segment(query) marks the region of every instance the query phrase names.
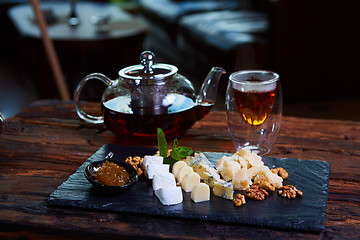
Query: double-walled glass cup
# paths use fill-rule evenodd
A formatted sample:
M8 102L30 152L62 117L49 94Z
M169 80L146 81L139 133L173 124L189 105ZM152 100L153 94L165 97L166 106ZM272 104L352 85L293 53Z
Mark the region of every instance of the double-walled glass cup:
M260 155L267 154L271 149L275 141L280 128L280 124L282 116L282 95L280 82L278 74L270 71L260 70L248 70L235 72L230 75L226 95L226 109L227 123L230 134L237 150L246 147Z

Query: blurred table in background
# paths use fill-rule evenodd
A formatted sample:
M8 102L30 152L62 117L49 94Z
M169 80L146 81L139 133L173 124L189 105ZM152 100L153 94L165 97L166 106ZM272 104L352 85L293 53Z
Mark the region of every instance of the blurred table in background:
M82 77L92 72L100 72L105 74L112 78L116 78L118 71L122 68L139 62L138 58L142 50L142 45L148 29L146 24L135 16L128 13L116 5L108 3L88 2L78 2L76 5L76 11L77 15L80 20L80 24L76 26L70 26L68 23L68 18L70 14L70 2L54 2L40 3L48 23L48 31L51 38L54 42L70 92L72 93L75 87ZM32 8L30 4L22 4L10 8L8 12L10 18L24 40L24 54L26 54L28 70L33 79L38 90L41 98L56 98L57 93L55 84L52 79L52 75L51 70L47 61L41 39L41 34L36 22ZM93 96L98 94L89 92L88 95ZM99 24L99 20L105 22L104 24Z

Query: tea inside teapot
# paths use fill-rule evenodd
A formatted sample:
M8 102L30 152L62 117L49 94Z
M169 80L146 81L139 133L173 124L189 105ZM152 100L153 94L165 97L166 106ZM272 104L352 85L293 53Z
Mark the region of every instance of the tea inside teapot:
M105 124L116 134L120 136L125 133L133 137L151 138L155 138L157 133L156 129L159 127L163 129L167 137L172 138L182 134L194 124L198 119L199 114L205 116L211 109L214 103L208 103L199 105L190 98L180 94L168 94L163 100L163 111L159 111L160 113L147 114L143 112L140 115L136 108L135 111L131 107L131 98L117 97L104 102L103 103L103 112ZM158 109L150 109L154 111Z

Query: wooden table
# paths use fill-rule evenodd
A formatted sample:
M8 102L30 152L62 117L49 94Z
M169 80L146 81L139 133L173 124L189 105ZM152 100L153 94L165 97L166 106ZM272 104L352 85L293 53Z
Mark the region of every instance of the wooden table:
M297 232L210 222L138 215L93 211L74 208L60 208L47 206L46 200L53 191L64 181L90 156L104 144L119 143L114 135L103 127L88 125L78 118L71 102L53 101L41 101L35 103L16 116L7 120L6 130L0 137L0 238L11 239L27 238L32 239L52 238L57 239L69 238L73 239L124 238L138 239L151 238L176 239L272 239L298 238L315 239L360 239L360 122L283 117L281 129L274 148L269 155L276 157L287 157L329 161L331 165L330 183L325 230L319 233ZM200 151L210 151L235 152L234 148L227 130L224 112L213 112L197 123L179 140L181 144ZM94 109L99 106L88 104L87 109Z

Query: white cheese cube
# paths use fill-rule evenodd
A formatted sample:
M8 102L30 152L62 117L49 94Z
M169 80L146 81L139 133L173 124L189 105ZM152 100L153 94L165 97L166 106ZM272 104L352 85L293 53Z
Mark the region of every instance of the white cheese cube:
M181 168L187 165L186 162L182 161L178 161L174 163L172 170L172 172L175 177L176 178L177 178L179 171Z
M177 181L180 182L181 182L185 175L190 172L193 172L193 169L189 166L182 166L184 167L180 168L179 172L176 178Z
M251 154L251 150L250 149L245 147L246 148L243 148L235 153L236 154L241 157L246 158L245 156Z
M252 167L248 169L247 170L247 174L248 176L251 180L254 179L254 178L258 172L261 168L262 167Z
M183 201L183 197L181 187L162 187L164 188L160 188L155 191L155 194L163 205L173 205L181 203Z
M226 155L222 156L215 164L215 168L219 171L222 171L223 169L223 165L225 161L225 160L229 159L230 161L230 157L228 156L224 156Z
M247 169L251 167L250 163L245 159L243 157L237 156L237 163L238 161L241 166L241 168L243 168Z
M204 183L200 183L196 185L195 185L191 192L191 199L196 203L200 202L209 201L210 199L210 190L209 186Z
M256 181L264 180L274 184L276 188L278 188L282 187L282 185L283 179L279 176L273 173L267 166L263 166L257 173L254 179L254 183Z
M222 181L218 181L214 182L213 192L215 196L223 197L223 198L232 200L233 198L233 185L232 183L221 180Z
M230 160L225 160L223 166L223 168L221 172L222 177L227 181L230 181L234 176L235 172L239 171L241 169L241 165L237 162Z
M233 190L244 190L248 188L252 183L250 178L249 177L247 173L247 169L243 168L241 169L235 173L233 179L232 177Z
M145 155L142 163L142 167L145 171L147 167L147 165L152 164L163 164L163 157L159 156L155 156Z
M239 151L235 153L237 155L242 158L246 159L246 160L250 166L247 168L254 167L262 167L264 164L262 160L261 156L257 155L255 152L251 152L251 150L247 148L244 148Z
M168 164L150 164L146 166L145 175L146 175L148 179L153 179L153 176L157 174L165 173L169 173L169 169L170 165Z
M182 189L186 192L191 192L194 187L195 186L200 183L200 178L199 174L198 174L194 172L188 172L190 173L186 174L184 178L182 179L181 184Z
M173 174L168 172L163 172L161 173L155 174L153 177L152 184L154 192L155 191L160 188L167 187L174 187L176 186L176 182Z

